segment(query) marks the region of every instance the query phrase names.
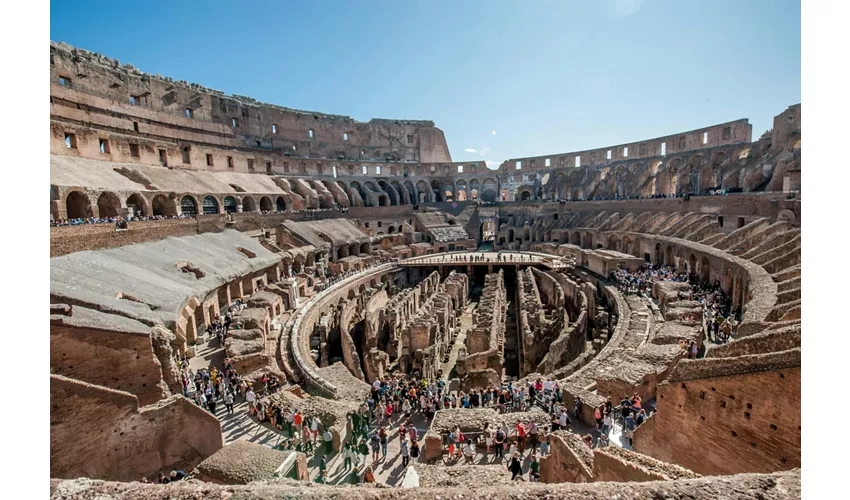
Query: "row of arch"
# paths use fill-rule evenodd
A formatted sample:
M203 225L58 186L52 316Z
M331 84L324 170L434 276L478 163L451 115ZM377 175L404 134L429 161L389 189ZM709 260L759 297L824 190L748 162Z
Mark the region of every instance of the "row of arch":
M627 198L633 196L651 197L659 195L676 196L688 193L700 193L715 188L738 188L741 184L741 162L746 162L750 156L749 147L736 151L715 151L707 160L705 154L698 153L688 157L678 156L663 160L659 159L648 162L638 162L605 167L584 167L573 169L568 173L561 171L554 174L544 187L547 198L573 200L603 197L614 198Z
M362 204L366 206L390 206L452 201L470 201L475 200L496 201L499 183L497 179L491 177L483 180L475 179L459 179L455 181L448 179L427 181L423 179L416 181L409 180L405 181L380 179L360 181L356 180L346 181L339 180L335 181L325 180L320 181L333 192L333 182L348 196L351 207Z
M82 191L74 190L66 194L64 206L66 219L87 218L97 216L103 218L120 216L125 207L132 207L135 215L152 216L175 216L181 214L193 216L203 214L235 213L240 211L247 212L266 211L271 212L291 209L291 201L283 196L261 196L257 201L251 196L243 196L239 198L232 196L226 196L220 201L216 196L208 195L201 198L188 194L182 196L157 194L149 202L147 198L139 193L133 193L123 199L113 192L105 191L100 193L93 204L89 195ZM97 212L93 210L96 206Z

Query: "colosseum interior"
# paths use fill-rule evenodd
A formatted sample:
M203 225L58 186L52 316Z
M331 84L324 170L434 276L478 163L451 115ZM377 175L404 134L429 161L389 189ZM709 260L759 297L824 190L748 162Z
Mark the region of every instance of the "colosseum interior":
M364 123L345 116L291 109L149 73L102 55L52 41L50 47L50 465L51 491L66 498L170 498L394 496L405 486L413 496L469 494L469 483L482 486L476 494L577 498L694 497L799 498L801 455L801 349L800 104L777 110L772 131L754 139L746 118L612 147L505 160L496 171L481 163L452 161L444 134L431 120L376 119ZM523 475L537 468L539 481L519 485L504 474L511 456L499 457L488 443L503 426L517 445ZM371 432L383 424L388 434L388 455L373 463ZM470 440L458 459L449 454L449 442L459 430ZM397 397L388 425L379 396ZM163 485L157 478L178 469L189 478ZM315 448L293 422L295 417L316 434Z

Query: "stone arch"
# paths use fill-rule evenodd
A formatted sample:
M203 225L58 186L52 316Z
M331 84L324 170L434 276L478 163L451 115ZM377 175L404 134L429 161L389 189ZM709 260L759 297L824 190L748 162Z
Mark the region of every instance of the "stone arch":
M243 212L256 212L257 210L256 203L254 199L250 196L245 196L242 198Z
M675 262L673 249L672 246L668 245L666 249L665 256L666 254L666 262L667 266L671 267L675 267Z
M456 201L465 201L469 200L469 193L466 181L464 179L460 179L455 183L456 195Z
M219 202L213 195L208 195L203 198L202 202L203 212L205 215L218 214L219 212Z
M687 163L680 181L683 192L688 193L697 193L701 184L700 178L701 180L702 169L705 163L704 157L700 154L696 154L688 159Z
M496 179L492 178L487 178L482 182L481 189L480 197L482 201L489 202L494 202L498 200L499 194L499 185Z
M619 239L615 236L611 236L608 240L608 245L607 247L609 250L620 251L620 243Z
M593 234L590 232L586 232L584 235L584 248L591 249L593 249Z
M92 217L92 209L90 201L87 195L79 191L72 191L66 195L66 210L67 218L73 219L80 218L88 218Z
M419 180L416 185L416 188L418 192L418 203L426 203L430 202L433 195L427 183L423 180Z
M700 262L700 277L704 283L708 283L710 279L710 265L709 261L707 257L703 256Z
M160 216L169 217L177 215L177 211L175 201L161 194L154 196L151 205L151 212L153 216Z
M622 252L631 255L635 255L634 243L632 239L628 236L624 236L622 242Z
M396 191L398 198L398 204L402 205L411 204L411 199L408 192L404 189L398 181L391 181L390 186Z
M224 209L226 213L236 213L238 209L238 204L235 198L231 196L226 196L223 203ZM205 207L205 214L206 212L206 205ZM206 197L205 200L206 203Z
M571 234L570 239L570 243L577 246L581 247L581 233L577 231L576 231Z
M433 194L432 202L440 202L444 201L444 196L441 192L441 186L440 182L436 180L432 180L431 183L430 189Z
M696 274L696 264L697 262L696 257L692 252L689 256L688 261L688 274L692 274L690 275Z
M359 253L369 255L371 251L371 246L369 242L365 242L360 245L359 249Z
M262 196L260 199L260 210L264 212L270 212L274 211L274 208L271 199L267 196Z
M145 198L139 193L133 193L125 200L125 204L128 208L132 205L134 212L134 216L146 216L150 215L150 214L147 208L147 202Z
M674 196L681 194L681 189L679 181L680 170L682 169L683 161L680 157L670 159L667 163L666 171L667 173L666 180L669 181L667 185L669 189L668 194Z
M469 200L477 200L480 198L481 186L479 179L472 179L469 183Z
M777 216L777 221L785 221L792 222L796 220L797 216L792 210L788 209L782 209Z
M404 189L408 192L411 205L412 204L418 204L419 200L415 189L411 181L404 181Z
M535 199L533 186L528 185L524 185L519 187L515 193L514 198L516 200L526 201Z
M121 205L119 197L114 193L110 191L104 191L99 195L97 202L99 217L117 217L121 210Z
M282 212L288 209L287 199L286 198L282 196L278 196L275 203L275 210L278 212Z
M456 201L456 190L454 185L451 180L446 179L442 183L441 192L439 193L443 195L443 200L448 202L452 201Z
M194 197L189 195L185 195L181 200L181 214L187 215L194 216L198 214L198 204Z

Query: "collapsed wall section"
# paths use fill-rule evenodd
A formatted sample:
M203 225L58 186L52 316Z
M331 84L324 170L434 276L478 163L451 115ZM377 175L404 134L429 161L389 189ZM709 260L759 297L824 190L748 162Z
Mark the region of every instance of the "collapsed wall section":
M51 374L50 443L50 477L65 478L86 477L117 481L134 481L170 468L190 469L220 449L223 445L220 421L179 394L150 405L140 407L136 395L106 388Z

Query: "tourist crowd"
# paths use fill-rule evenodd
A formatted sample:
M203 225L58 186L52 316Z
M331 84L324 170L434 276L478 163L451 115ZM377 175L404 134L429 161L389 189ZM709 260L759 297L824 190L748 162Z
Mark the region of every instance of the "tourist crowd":
M651 294L652 283L659 281L669 281L688 282L688 277L687 273L677 273L674 267L668 266L658 266L654 264L645 264L633 273L625 269L616 269L611 271L611 277L616 283L619 290L625 294Z

